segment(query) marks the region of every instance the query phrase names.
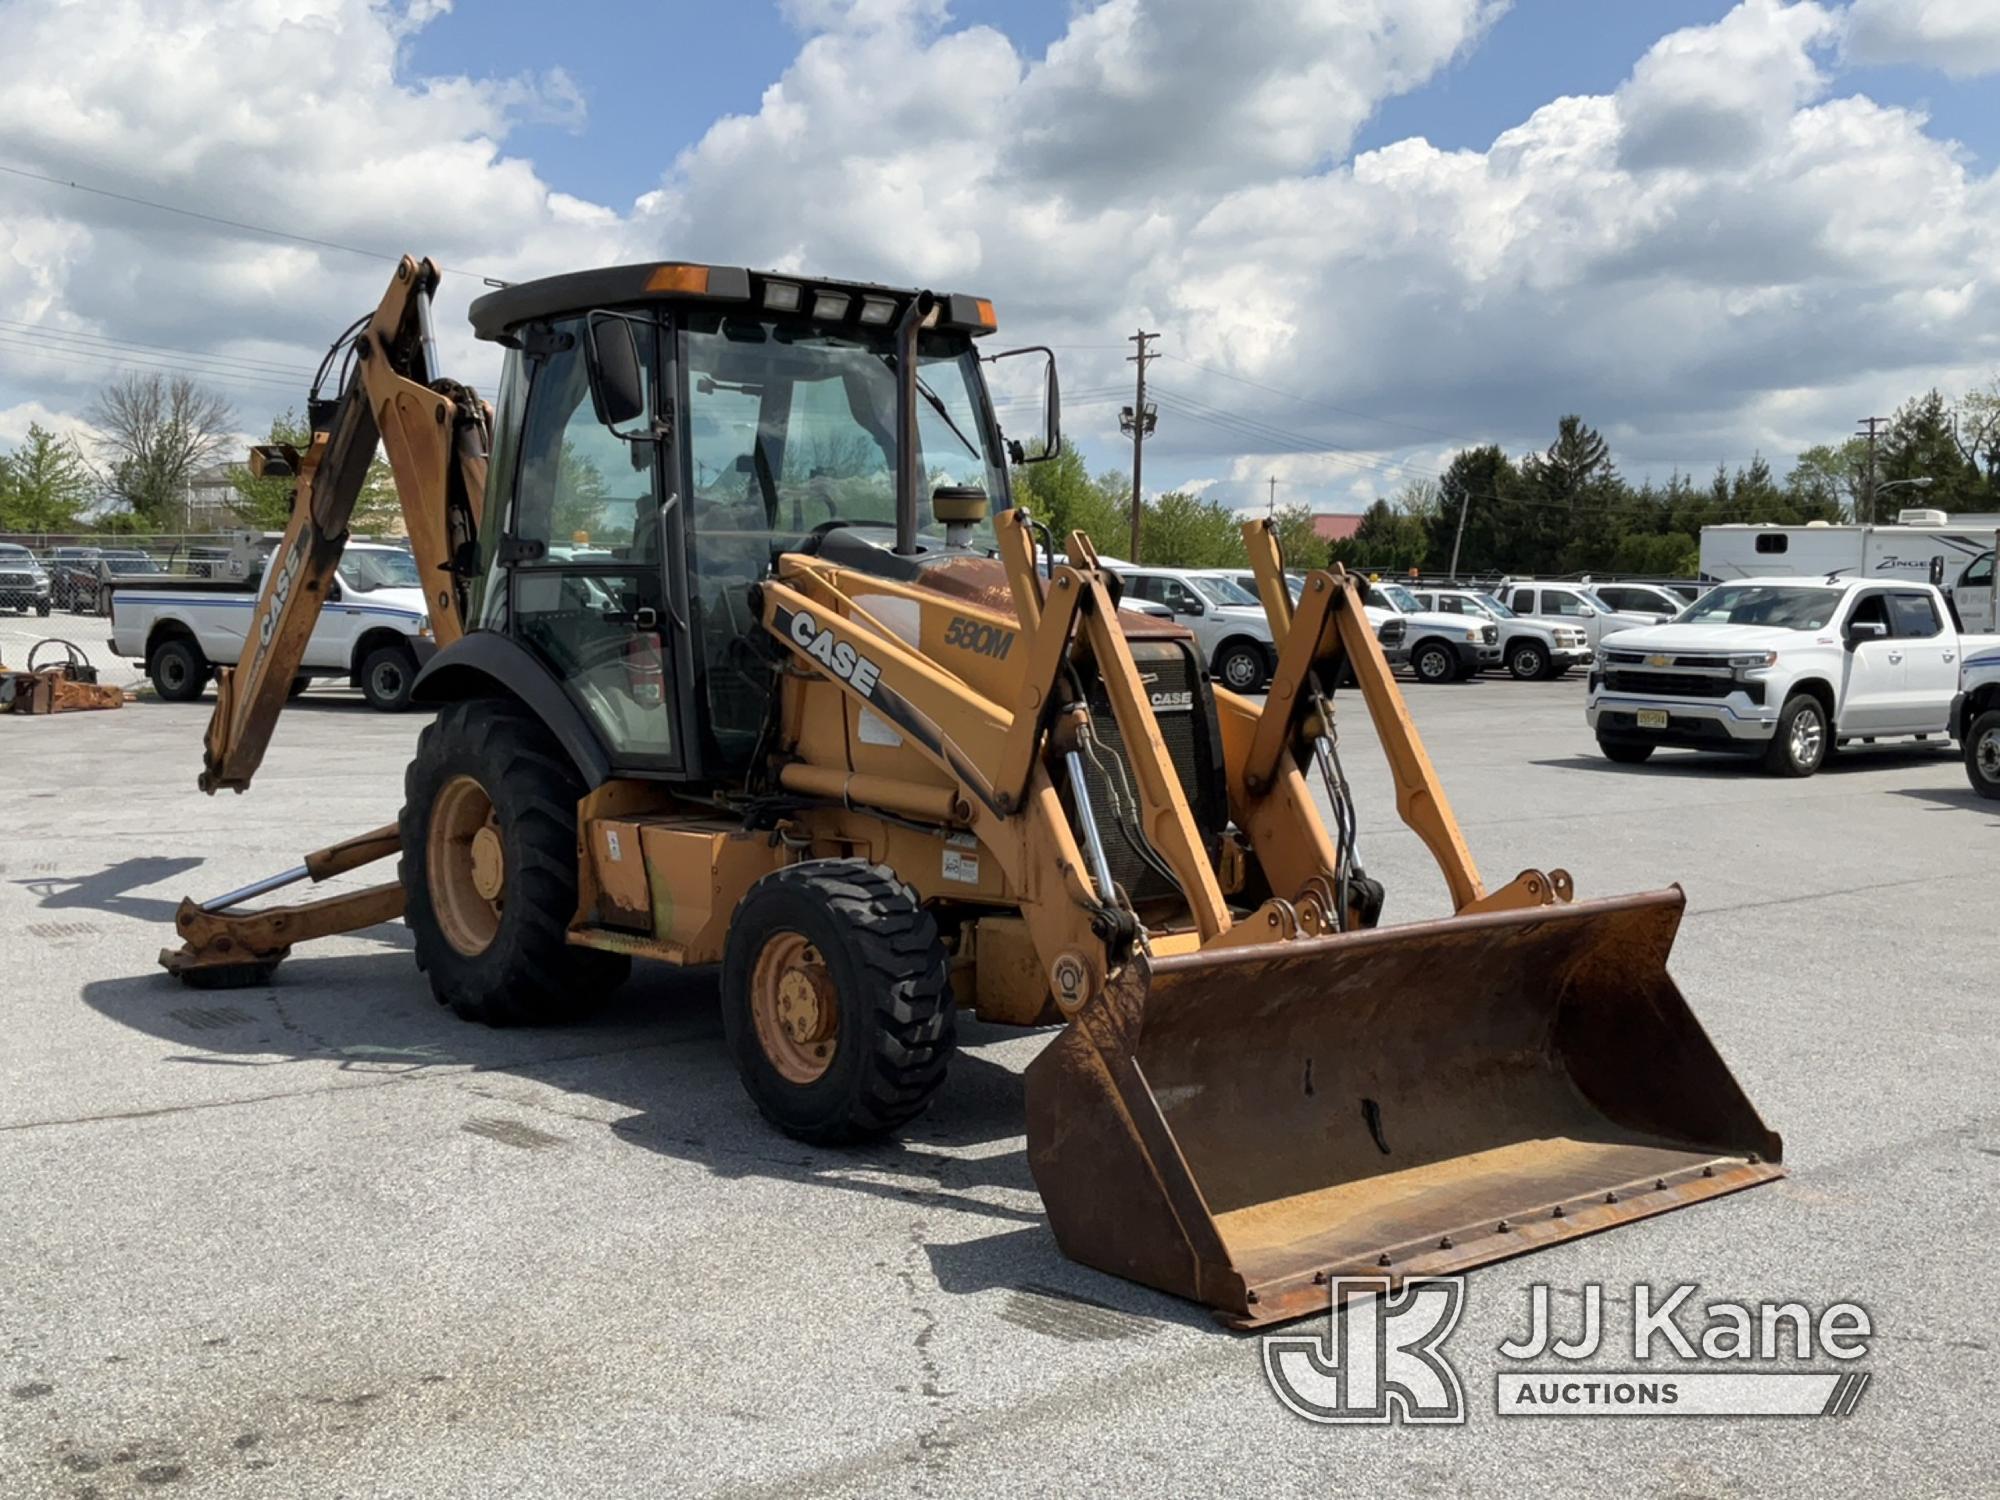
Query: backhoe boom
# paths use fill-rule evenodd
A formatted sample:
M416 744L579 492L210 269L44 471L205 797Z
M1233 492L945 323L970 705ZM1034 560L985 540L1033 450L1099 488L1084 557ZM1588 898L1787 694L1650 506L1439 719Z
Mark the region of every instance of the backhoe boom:
M303 454L287 445L262 445L251 452L252 472L296 479L291 522L268 564L239 662L220 670L217 701L206 736L201 790L245 790L259 766L336 574L352 515L378 447L386 448L413 554L426 592L431 632L441 647L458 639L464 630L466 576L470 570L485 479L489 415L472 391L438 377L428 305L441 273L432 261L404 257L380 305L353 339L351 371L323 424L320 403L312 403L314 431Z

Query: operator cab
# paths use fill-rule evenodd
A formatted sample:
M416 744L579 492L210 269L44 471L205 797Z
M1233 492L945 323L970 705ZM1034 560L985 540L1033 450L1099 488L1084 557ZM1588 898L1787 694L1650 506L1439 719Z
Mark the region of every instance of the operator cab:
M995 329L993 306L984 299L707 266L672 264L606 268L510 286L477 299L470 312L478 336L507 345L482 527L481 591L472 618L538 655L597 728L620 773L739 783L752 762L769 714L774 670L750 595L784 551L816 552L860 570L897 578L940 576L993 552L992 514L1009 506L1008 457L981 365L1032 349L981 357L974 342ZM1048 358L1046 455L1059 448L1053 357ZM1015 462L1040 458L1011 445ZM902 380L906 349L914 378Z

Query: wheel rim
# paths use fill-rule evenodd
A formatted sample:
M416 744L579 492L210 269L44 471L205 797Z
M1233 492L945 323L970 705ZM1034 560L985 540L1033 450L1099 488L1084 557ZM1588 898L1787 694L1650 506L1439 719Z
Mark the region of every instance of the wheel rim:
M162 686L169 690L177 691L185 685L188 677L188 670L185 662L177 652L169 652L160 659L159 669Z
M1238 689L1253 686L1260 673L1258 663L1246 653L1231 654L1224 664L1224 677L1231 687Z
M371 684L378 699L393 700L400 696L403 684L403 672L401 666L393 661L382 661L377 664L371 674Z
M440 791L433 806L428 833L427 870L432 907L440 930L452 947L468 958L484 953L497 935L505 900L505 857L498 819L490 797L474 777L463 775L454 778Z
M1804 767L1816 764L1823 750L1824 738L1823 725L1817 711L1806 710L1794 717L1789 734L1789 747L1795 764Z
M1975 762L1983 779L1989 782L2000 783L2000 728L1994 728L1986 731L1978 740L1975 753Z
M1438 680L1449 673L1449 663L1442 651L1428 650L1419 657L1418 668L1420 675L1429 680Z
M1525 647L1516 652L1513 663L1514 674L1520 677L1530 677L1539 675L1543 665L1540 653L1531 647Z
M831 1066L838 1046L839 1004L831 974L820 952L802 934L781 931L771 936L759 953L751 975L750 1004L754 1032L766 1058L781 1077L792 1084L807 1085L819 1080Z

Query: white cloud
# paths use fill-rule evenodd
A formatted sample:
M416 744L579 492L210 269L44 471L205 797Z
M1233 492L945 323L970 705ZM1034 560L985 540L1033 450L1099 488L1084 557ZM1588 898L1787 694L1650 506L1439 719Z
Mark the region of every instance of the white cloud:
M1622 129L1620 161L1631 168L1737 166L1756 160L1779 144L1793 110L1822 91L1825 81L1808 48L1830 38L1838 30L1833 15L1817 4L1786 4L1779 0L1746 0L1716 23L1673 32L1651 47L1615 96Z
M632 206L596 205L558 191L506 145L521 118L573 118L582 101L560 72L529 80L410 77L406 38L438 10L435 0L0 0L0 133L11 159L42 172L351 245L432 253L449 267L521 276L663 254L991 294L1008 337L1062 345L1071 432L1108 464L1128 461L1115 429L1134 325L1163 331L1162 352L1296 395L1297 401L1166 360L1153 368L1164 405L1148 483L1199 481L1243 504L1270 472L1323 501L1359 504L1437 466L1454 439L1540 447L1564 410L1604 426L1629 471L1787 452L1842 433L1859 411L2000 358L2000 187L1914 112L1839 93L1841 13L1823 4L1747 0L1715 24L1664 36L1611 94L1554 98L1481 150L1442 150L1417 137L1349 158L1353 135L1383 100L1451 67L1497 18L1493 0L1235 0L1107 0L1083 5L1045 57L1024 56L1000 30L954 24L942 0L786 0L801 43L751 113L720 119ZM0 177L0 319L308 369L331 333L380 295L385 266ZM19 360L0 323L0 405L78 410L102 372L78 354ZM483 383L496 361L461 331L476 276L446 280L447 361ZM286 389L243 378L245 414L286 404ZM1859 0L1844 45L1856 49L1871 0Z
M2000 71L2000 8L1990 0L1855 0L1846 17L1845 51L1853 61L1864 64L1912 64L1934 68L1954 78L1968 78Z

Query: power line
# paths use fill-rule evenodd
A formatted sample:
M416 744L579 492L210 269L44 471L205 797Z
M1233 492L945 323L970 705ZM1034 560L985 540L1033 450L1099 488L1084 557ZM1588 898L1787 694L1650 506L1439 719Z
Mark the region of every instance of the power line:
M117 351L138 351L170 354L200 363L231 368L258 375L274 375L302 382L310 381L311 368L248 357L205 353L172 346L162 346L48 325L0 318L0 328L80 346L95 352L100 346Z
M207 213L111 190L10 165L0 163L0 172L16 177L211 224L380 261L398 262L400 255L355 246L287 231L243 220ZM478 271L456 270L454 274L482 276Z
M1454 442L1462 441L1457 434L1415 423L1385 418L1348 408L1314 397L1310 398L1267 384L1201 364L1177 355L1163 353L1162 357L1210 375L1280 396L1315 410L1324 410L1387 426L1397 427L1441 437Z
M187 372L185 363L155 360L143 355L117 355L112 352L50 347L0 329L0 346L33 354L61 363L114 371L133 369L144 371ZM263 377L240 373L195 371L205 379L216 384L258 388L265 391L284 390L297 395L300 387L275 377Z

